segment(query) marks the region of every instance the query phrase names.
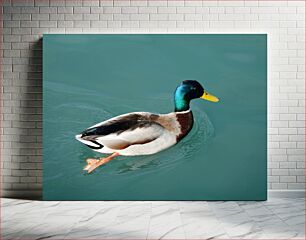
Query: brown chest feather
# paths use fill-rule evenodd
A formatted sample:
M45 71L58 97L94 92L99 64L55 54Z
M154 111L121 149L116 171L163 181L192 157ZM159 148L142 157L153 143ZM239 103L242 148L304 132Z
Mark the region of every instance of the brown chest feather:
M177 134L177 141L179 141L183 138L189 133L192 128L193 124L193 115L191 111L190 111L186 113L177 113L176 116L178 122L181 128L181 132L178 136Z

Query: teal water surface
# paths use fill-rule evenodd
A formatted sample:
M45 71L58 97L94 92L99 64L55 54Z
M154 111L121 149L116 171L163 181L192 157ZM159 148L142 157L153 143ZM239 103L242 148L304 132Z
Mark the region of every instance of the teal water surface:
M176 34L166 35L160 34L148 35L144 34L74 35L48 34L43 37L43 197L47 200L262 200L266 199L267 164L267 36L263 34L192 34L184 35ZM136 111L145 111L157 113L167 113L174 110L173 93L177 85L184 79L197 79L206 90L220 98L220 103L212 103L199 99L191 101L191 108L194 114L195 122L193 129L181 142L171 148L153 155L132 157L120 156L91 174L86 174L83 170L87 158L103 156L75 140L74 136L94 124L124 113Z

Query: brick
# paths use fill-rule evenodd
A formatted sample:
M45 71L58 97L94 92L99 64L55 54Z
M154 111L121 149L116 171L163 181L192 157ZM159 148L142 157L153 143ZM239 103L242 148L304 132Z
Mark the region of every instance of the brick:
M130 20L147 20L148 22L149 18L149 14L133 14L131 15L130 16Z
M20 177L12 176L3 176L3 181L6 183L13 183L20 182Z
M202 2L204 1L198 0L185 0L185 5L186 7L190 6L201 7L202 6Z
M169 14L168 17L169 20L172 21L180 21L184 20L184 14Z
M240 1L228 1L224 0L222 1L218 1L219 6L244 6L244 2Z
M42 171L38 170L28 170L29 177L30 176L34 176L41 177L42 175Z
M225 13L225 7L210 7L209 9L209 13L214 13L212 14L219 13Z
M148 0L148 6L167 6L167 1L159 0Z
M113 6L114 5L113 0L100 0L100 6Z
M184 1L178 0L170 0L172 1L168 1L168 6L170 6L179 7L180 5L180 7L185 5Z
M91 7L90 10L91 13L99 13L100 14L101 13L102 15L103 11L103 8L101 7Z
M251 9L251 13L255 13L259 14L266 13L270 14L273 13L278 13L278 8L274 7L252 7Z
M50 4L49 0L35 0L35 1L34 5L37 6L49 6Z
M292 155L288 156L288 161L300 161L304 162L305 160L305 159L304 155L300 154L301 155Z
M107 21L91 21L91 27L96 28L102 28L100 27L105 28L107 27Z
M169 20L168 19L168 15L166 14L150 14L150 20L155 21L157 20L158 22L158 20L163 21Z
M125 28L138 28L139 26L139 22L137 21L123 21L122 23L121 21L121 26Z
M65 20L82 20L83 16L82 14L65 14Z
M74 27L81 28L89 28L90 26L90 21L74 21Z
M272 183L272 189L276 189L274 190L281 189L287 189L287 183Z
M270 124L270 126L276 128L274 127L281 128L288 128L288 121L272 121Z
M49 20L49 14L32 14L31 17L32 15L32 20ZM23 19L26 20L31 20L29 19Z
M279 128L279 134L285 134L283 135L292 134L297 134L297 129L295 128Z
M305 183L305 176L297 176L297 183Z
M115 21L119 21L130 20L130 15L126 14L115 14L114 13L113 18Z
M305 187L305 183L288 183L288 189L303 189L304 191Z
M194 21L177 21L177 27L180 28L194 28Z
M14 0L13 2L12 0L12 5L15 6L34 6L34 0Z
M14 34L19 35L24 35L31 34L31 28L13 28L12 31L13 36Z
M83 6L99 6L100 2L99 4L99 0L91 0L89 1L83 1Z
M270 154L272 158L270 158L274 161L286 161L287 159L287 155L283 155L286 154L286 149L269 149L269 154Z
M251 8L249 7L235 7L234 10L235 13L244 14L249 14L251 12Z
M305 120L305 114L297 114L297 120Z
M56 27L57 25L57 21L40 21L39 24L40 27Z
M291 183L296 182L296 176L280 176L280 182Z
M157 28L158 26L158 21L140 21L140 28Z
M74 7L73 10L74 13L78 13L89 14L91 11L90 7Z
M25 177L20 177L20 181L24 183L32 183L36 182L36 177L32 177L29 176Z
M139 7L138 9L139 13L157 13L157 7Z
M78 9L76 6L73 10L73 7L57 7L57 13L60 14L70 14L74 13L75 8L76 9ZM77 10L75 13L78 13Z
M99 14L94 14L90 13L92 14L83 14L83 19L86 20L99 20Z
M13 50L17 49L21 50L22 49L28 49L29 47L29 43L12 43L12 49L15 49ZM13 63L16 64L16 62ZM28 63L27 61L26 63ZM19 61L19 58L18 59Z
M289 107L298 106L298 100L279 100L280 107L281 106L287 106ZM286 113L288 112L286 112L279 112L283 114Z
M196 20L197 21L201 21L202 19L202 14L186 14L185 16L185 20L188 21Z
M210 27L215 28L233 28L234 26L234 22L232 21L211 21L210 23Z
M305 149L288 149L287 152L289 154L295 155L293 154L300 155L304 155L305 153Z
M289 14L293 14L297 13L297 8L295 7L280 7L279 9L279 13L283 14L287 14L285 13Z
M297 127L305 127L305 121L290 121L289 123L289 127L294 127L292 128Z
M66 4L64 0L50 0L50 6L65 6Z
M268 141L268 148L279 148L279 144L281 143L277 142L274 142L270 141L269 143Z
M196 13L195 7L177 7L177 13L187 13L191 14Z
M51 15L50 16L50 20L52 21L56 20L54 21L65 20L65 14L53 14Z
M283 28L295 28L297 25L295 21L280 21L280 27Z
M12 177L13 176L17 177L20 176L27 176L28 175L28 171L26 170L16 170L15 169L11 170Z
M3 13L21 13L21 7L16 7L6 6L8 7L3 7Z
M305 170L303 169L289 169L289 175L292 176L304 176L305 174Z
M70 0L65 2L67 3L64 5L69 6L82 6L82 2L84 1L81 0Z
M277 168L278 169L280 164L278 163L280 162L268 162L268 168L273 169Z
M104 7L103 13L109 13L107 14L116 13L121 13L121 8L119 7Z
M29 28L27 27L31 28L35 28L39 27L39 21L21 21L20 23L22 28Z
M301 168L305 170L305 162L297 162L296 165L298 169Z
M296 168L296 163L294 162L280 162L280 168L286 168L284 169L290 168L294 168L292 169ZM290 173L290 170L289 171Z
M67 28L72 27L73 27L73 21L58 21L58 27L63 28L69 27Z
M6 57L20 57L20 51L18 50L4 50L3 52L3 56Z
M251 24L251 28L265 28L263 29L270 28L278 28L279 26L279 22L277 21L259 21L253 22L252 20ZM273 36L270 37L270 38L271 39Z
M219 20L223 21L223 20L227 21L236 20L243 20L243 15L235 14L219 14Z
M298 144L303 144L303 143L305 140L305 135L290 135L289 137L289 141L292 142L297 142L297 144L300 143ZM297 145L297 148L299 148L299 145ZM304 146L301 147L304 148Z
M296 147L296 143L294 142L280 142L280 148L285 148L290 149L288 148L295 149Z
M297 51L295 50L280 50L280 56L281 56L296 57L297 55Z
M138 13L138 8L136 7L122 7L121 9L121 13L126 14Z
M130 6L137 6L138 7L143 6L147 6L148 5L147 0L141 0L143 1L135 0L130 0Z
M115 1L114 2L114 6L130 6L130 0L117 0Z
M113 20L113 14L99 14L99 20L103 21L106 20Z
M158 7L158 13L162 13L160 14L167 13L171 13L169 14L174 13L175 15L176 11L176 8L174 7Z
M280 114L280 120L296 120L296 114Z
M110 28L120 28L121 26L121 21L107 21L107 27Z
M269 183L278 183L279 181L279 176L268 176L268 179Z
M37 7L21 7L21 13L39 13L39 8Z
M21 38L20 36L12 35L7 35L3 36L3 41L6 42L20 42Z
M177 24L176 21L158 21L158 27L163 28L176 28Z
M34 14L13 14L12 16L12 20L31 20L31 15L34 16L32 15L36 15Z
M20 21L4 21L3 24L4 28L9 28L20 27Z

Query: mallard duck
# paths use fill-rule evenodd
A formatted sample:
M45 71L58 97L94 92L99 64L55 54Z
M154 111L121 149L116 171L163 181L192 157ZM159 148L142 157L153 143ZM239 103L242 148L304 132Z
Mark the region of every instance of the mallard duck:
M87 159L87 164L84 169L89 173L93 171L98 167L110 161L117 156L121 155L126 156L147 155L156 153L166 149L176 144L188 134L192 128L193 124L193 115L190 109L190 100L200 98L213 102L218 102L219 99L205 91L201 84L195 80L185 80L177 87L174 93L174 99L175 107L174 112L166 114L158 114L147 112L134 112L120 115L92 126L77 135L76 139L95 151L106 154L110 154L108 157L99 159Z

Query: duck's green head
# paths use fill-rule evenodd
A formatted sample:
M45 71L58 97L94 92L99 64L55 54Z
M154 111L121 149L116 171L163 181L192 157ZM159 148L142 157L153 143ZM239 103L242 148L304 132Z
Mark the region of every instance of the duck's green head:
M184 80L176 89L174 94L175 110L176 112L185 111L189 110L190 106L190 101L193 99L200 98L213 102L218 102L219 100L218 98L208 93L201 85L198 81L194 80Z

